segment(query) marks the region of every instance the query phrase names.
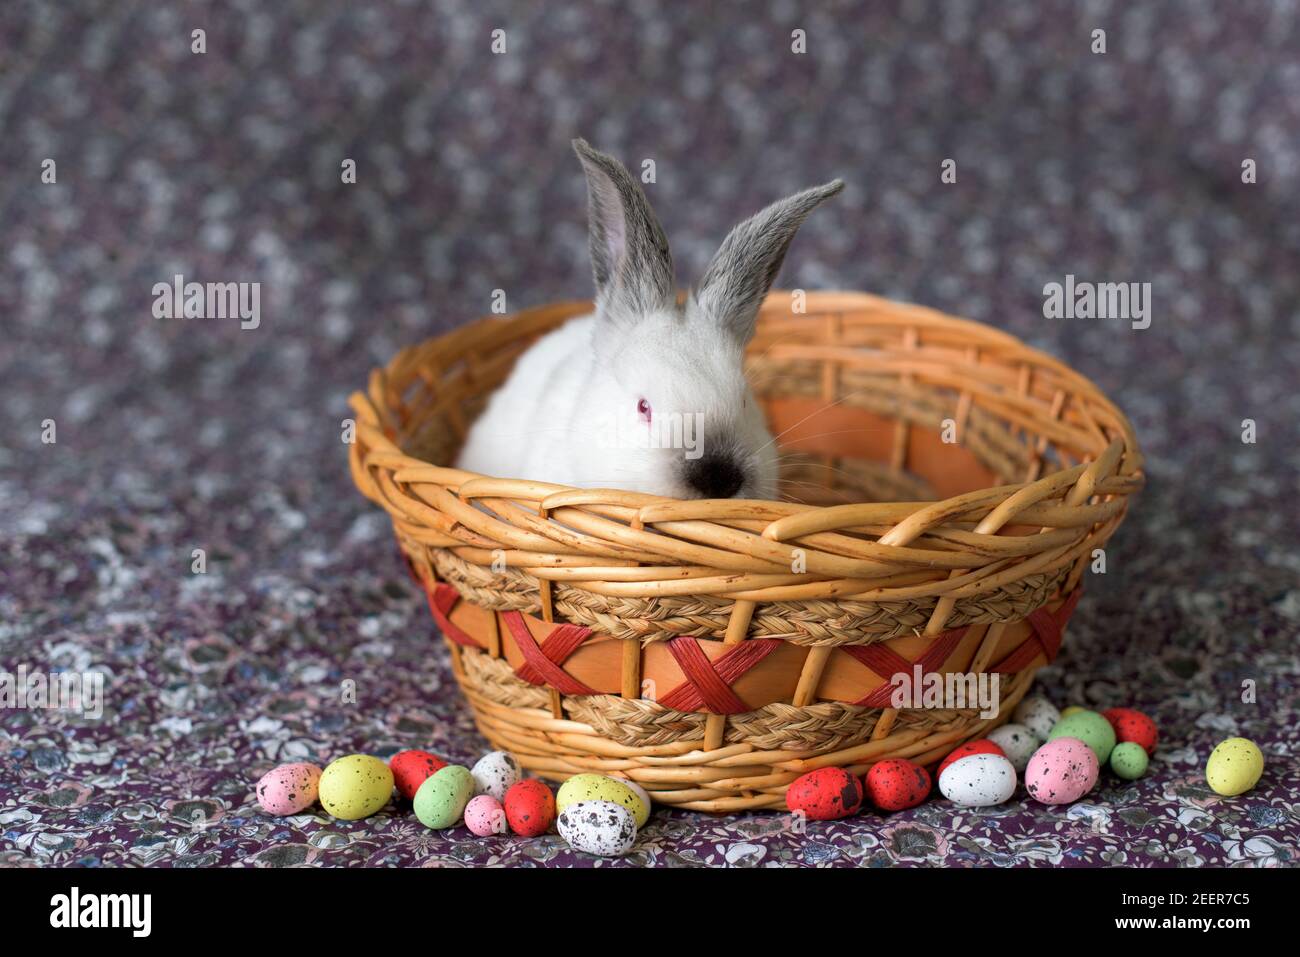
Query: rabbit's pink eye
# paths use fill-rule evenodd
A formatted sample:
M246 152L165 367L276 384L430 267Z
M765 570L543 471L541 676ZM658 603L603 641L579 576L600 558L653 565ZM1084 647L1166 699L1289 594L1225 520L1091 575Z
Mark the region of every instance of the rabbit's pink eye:
M638 401L637 408L638 412L642 420L647 423L650 423L652 416L652 408L646 399L642 398Z

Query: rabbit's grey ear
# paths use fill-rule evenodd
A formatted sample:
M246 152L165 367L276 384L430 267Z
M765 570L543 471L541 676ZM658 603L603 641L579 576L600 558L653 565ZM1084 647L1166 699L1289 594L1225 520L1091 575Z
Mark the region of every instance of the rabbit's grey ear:
M775 203L735 227L723 242L691 296L694 309L728 329L742 343L748 342L754 333L758 309L773 283L795 233L811 211L823 201L841 191L844 183L838 180L800 192Z
M589 208L589 238L597 301L605 312L620 316L672 306L676 299L673 265L666 237L640 186L617 159L592 148L585 140L578 138L572 144L583 166L588 186Z

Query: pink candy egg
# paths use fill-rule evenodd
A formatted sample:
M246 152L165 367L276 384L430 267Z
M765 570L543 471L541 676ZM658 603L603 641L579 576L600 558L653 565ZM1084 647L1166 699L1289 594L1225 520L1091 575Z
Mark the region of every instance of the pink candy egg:
M257 802L266 813L279 816L297 814L314 804L318 796L318 786L322 771L320 767L309 763L291 763L278 766L264 774L256 785Z
M1082 798L1094 787L1098 779L1099 767L1096 753L1086 744L1077 738L1061 737L1047 742L1034 753L1027 766L1024 780L1029 794L1039 802L1052 805L1067 804Z
M479 836L487 836L507 833L509 827L503 805L494 796L483 794L472 798L466 806L464 813L464 823L471 832Z

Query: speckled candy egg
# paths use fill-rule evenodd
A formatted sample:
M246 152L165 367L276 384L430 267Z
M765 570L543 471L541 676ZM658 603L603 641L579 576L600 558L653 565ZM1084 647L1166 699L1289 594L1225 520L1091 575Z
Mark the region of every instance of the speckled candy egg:
M1148 754L1143 747L1135 742L1120 742L1112 750L1109 761L1111 769L1117 776L1125 780L1135 780L1141 778L1146 772L1149 762Z
M1115 732L1110 723L1099 713L1092 711L1082 711L1061 719L1053 727L1047 739L1072 738L1084 741L1095 753L1099 765L1105 765L1116 742Z
M854 813L860 808L863 797L862 785L855 776L840 768L821 768L802 775L789 785L786 795L787 807L792 811L802 811L809 820L830 820L842 818Z
M1216 793L1226 796L1234 796L1252 790L1262 775L1264 766L1263 754L1255 743L1242 737L1234 737L1225 740L1215 747L1208 760L1206 768L1206 781Z
M609 801L625 807L632 812L638 829L649 819L650 806L623 780L592 773L584 773L569 778L560 787L555 798L557 812L562 813L569 805L583 801Z
M1067 717L1073 714L1089 710L1080 705L1071 705L1061 710L1060 714L1062 718Z
M629 779L624 779L620 778L619 780L632 790L643 802L648 810L653 810L652 798L647 790L636 782ZM638 822L638 828L644 826L644 822Z
M471 771L475 784L476 794L488 794L500 801L504 800L505 794L522 777L518 761L506 751L494 751L486 754L475 763Z
M865 787L866 795L873 805L884 811L897 811L917 806L925 801L931 790L931 777L925 768L911 761L899 757L876 762L869 770L865 777Z
M1118 742L1131 742L1140 745L1149 757L1154 754L1158 737L1158 731L1155 722L1144 713L1131 708L1112 708L1102 713L1113 729Z
M256 786L257 802L266 813L274 815L290 815L299 813L314 804L318 795L318 786L322 771L318 766L308 763L291 763L281 765L267 772L259 780Z
M438 770L421 784L413 800L413 809L418 820L427 827L437 830L451 827L461 821L468 803L474 795L474 782L469 770L459 765L449 765Z
M1076 738L1058 737L1040 747L1031 758L1025 774L1025 783L1029 794L1039 802L1052 805L1071 803L1087 794L1096 783L1100 771L1096 754L1087 744Z
M1011 797L1015 790L1017 779L1015 768L1004 755L990 753L974 753L961 758L946 767L939 777L939 787L942 794L952 802L965 807L986 807L1003 803Z
M465 807L464 822L467 828L477 836L487 836L505 834L509 828L503 804L490 794L481 794L472 798Z
M532 837L546 833L555 818L555 800L550 788L542 781L535 779L519 781L508 790L503 803L510 828L519 836Z
M430 753L422 750L411 749L398 752L390 758L389 765L399 794L407 800L413 800L421 784L434 773L447 765L445 761Z
M370 755L353 754L335 760L324 769L319 780L319 799L325 810L334 817L343 820L357 820L374 814L387 804L392 795L394 780L391 770L381 759Z
M1028 727L1015 723L1007 723L990 732L988 739L1000 747L1005 755L1015 768L1018 774L1023 774L1030 758L1041 742Z
M941 777L948 766L965 757L975 754L991 754L1005 757L1003 750L994 742L986 737L966 742L953 749L941 762L936 772L936 777Z
M1022 700L1013 712L1013 721L1026 727L1041 741L1046 740L1052 728L1061 718L1060 712L1049 701L1041 697L1033 697Z
M568 805L557 817L557 829L566 842L575 850L598 856L621 856L630 851L635 842L637 832L634 816L628 808L614 802L597 800L593 801L581 801Z

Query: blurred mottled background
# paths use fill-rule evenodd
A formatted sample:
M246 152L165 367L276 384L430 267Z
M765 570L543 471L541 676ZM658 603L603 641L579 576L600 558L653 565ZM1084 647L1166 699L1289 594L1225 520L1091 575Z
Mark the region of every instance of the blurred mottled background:
M100 723L56 713L0 712L0 858L59 862L294 863L573 860L551 843L470 842L421 832L406 815L353 825L301 819L280 827L250 812L250 781L275 761L427 744L465 761L482 747L458 704L419 595L405 582L384 517L352 490L339 433L347 395L401 346L489 311L492 289L505 289L511 309L590 293L582 179L568 142L578 134L634 165L653 158L658 182L647 188L673 243L682 280L694 279L730 225L786 192L839 175L849 188L802 230L779 284L865 289L993 323L1076 365L1129 412L1150 457L1150 482L1075 620L1064 656L1045 678L1058 703L1134 704L1160 714L1169 747L1159 777L1099 799L1107 823L1055 848L1053 816L1013 805L1014 825L976 818L955 829L928 805L905 852L868 819L827 827L813 843L761 834L762 824L666 815L642 843L638 863L1086 862L1275 863L1296 859L1297 628L1300 623L1300 389L1300 10L1290 1L768 3L228 2L6 0L0 7L0 668L98 668L110 674L109 713ZM178 273L193 281L261 281L261 324L154 319L152 287ZM1152 324L1042 318L1043 286L1064 278L1153 284ZM1234 731L1260 739L1271 759L1257 808L1214 804L1194 783L1208 745ZM337 705L338 682L357 680L360 704ZM1259 704L1239 704L1241 680L1259 681ZM190 575L191 549L207 549L208 575ZM1244 418L1258 422L1258 443L1240 442ZM943 160L956 160L957 183L940 184ZM44 419L57 422L57 444L41 444ZM791 52L793 30L805 30L807 54ZM356 184L340 182L344 160L356 161ZM57 183L41 183L44 160L56 161Z

